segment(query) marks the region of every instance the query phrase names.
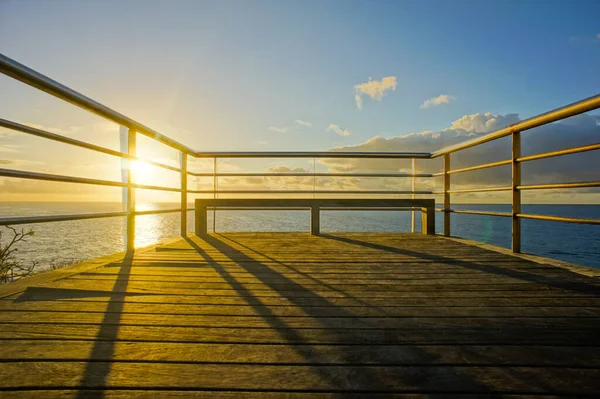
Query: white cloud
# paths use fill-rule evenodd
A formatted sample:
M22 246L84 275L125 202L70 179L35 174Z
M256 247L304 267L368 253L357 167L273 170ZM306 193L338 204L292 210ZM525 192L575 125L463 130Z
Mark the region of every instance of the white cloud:
M269 130L274 131L280 133L285 133L287 132L289 128L287 127L278 127L273 126L269 127Z
M298 126L311 127L312 127L312 124L309 122L301 120L296 120L295 122Z
M425 101L421 104L420 108L423 109L443 104L447 104L456 99L452 96L447 94L441 94L441 95L429 99Z
M362 109L362 96L365 95L369 96L373 100L381 101L386 91L390 90L395 91L397 84L397 78L393 76L382 77L381 81L371 80L354 86L355 90L355 99L358 109Z
M478 113L469 115L465 115L451 123L449 130L461 130L467 133L486 133L517 122L519 121L518 114L508 114L504 116L500 115L495 116L489 112L484 114Z
M329 151L386 152L430 152L474 138L520 121L518 114L495 115L488 113L477 113L464 116L452 122L448 128L437 131L428 131L404 134L389 138L378 136L373 137L361 144L334 148ZM521 138L523 155L547 152L595 143L600 133L600 116L583 114L558 122L539 127L523 133ZM590 181L597 180L597 170L600 170L600 158L592 151L571 156L559 157L527 163L523 165L523 176L524 184L543 183L562 183L572 181ZM461 168L510 158L510 138L503 138L452 155L452 168ZM329 167L329 171L336 172L369 171L396 172L403 167L409 167L409 163L404 164L400 161L373 160L369 159L324 159L320 162ZM453 187L476 185L510 185L510 166L503 166L478 172L460 174L453 178ZM441 170L441 162L425 161L418 161L418 170L424 173L435 173Z
M327 131L332 131L341 136L349 136L351 133L347 130L343 129L339 126L334 124L330 124L327 129Z

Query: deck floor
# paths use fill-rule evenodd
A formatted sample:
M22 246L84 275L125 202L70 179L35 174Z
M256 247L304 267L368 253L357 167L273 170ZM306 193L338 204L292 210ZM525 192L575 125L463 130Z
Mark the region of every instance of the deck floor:
M137 253L132 260L98 262L91 268L48 273L22 290L0 299L0 397L68 398L185 397L250 398L393 397L400 395L454 394L459 397L493 394L572 396L592 397L600 394L600 285L598 279L439 237L391 233L355 233L315 236L291 233L228 233L182 239ZM0 286L0 297L8 291Z

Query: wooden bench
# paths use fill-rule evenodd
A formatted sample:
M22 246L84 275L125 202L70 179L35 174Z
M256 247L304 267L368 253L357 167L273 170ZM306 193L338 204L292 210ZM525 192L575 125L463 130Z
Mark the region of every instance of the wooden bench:
M431 199L309 199L251 198L237 199L196 199L195 206L195 231L197 235L207 234L207 208L253 208L262 209L267 208L271 210L275 208L305 208L311 210L311 234L320 235L320 209L343 208L350 210L365 210L379 208L416 208L421 211L422 218L421 229L422 234L435 235L435 201Z

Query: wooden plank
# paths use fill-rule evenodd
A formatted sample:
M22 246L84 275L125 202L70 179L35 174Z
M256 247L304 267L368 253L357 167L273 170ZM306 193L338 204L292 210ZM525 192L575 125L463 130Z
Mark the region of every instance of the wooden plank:
M160 315L151 313L137 314L117 312L118 320L107 322L105 313L47 312L0 312L0 325L18 325L39 324L102 325L113 324L124 326L186 327L192 329L211 327L212 328L250 328L254 329L277 328L280 324L292 329L348 329L353 330L388 329L418 330L436 328L442 329L463 328L491 328L504 329L519 328L523 325L530 327L541 327L557 329L596 329L600 332L600 314L584 317L561 317L544 315L536 317L518 316L459 316L451 317L446 315L430 317L422 316L383 316L359 317L350 312L343 312L345 317L335 317L307 315L303 317L275 316L266 308L257 308L262 314L257 316L217 315L181 315L174 314Z
M387 306L383 304L379 306L334 306L287 305L261 306L272 316L301 317L369 317L379 316L394 317L561 317L569 318L588 317L600 317L600 308L587 306L538 306L516 305L502 306L462 305L449 306L441 303L439 305L425 306ZM194 303L138 303L124 302L118 313L123 314L178 315L252 316L260 316L264 314L259 307L248 304L234 305ZM0 303L0 312L14 313L16 318L27 312L43 312L41 317L52 318L52 313L92 313L106 314L108 301L42 301L22 302L17 304L4 301ZM5 314L0 314L0 317L10 317Z
M33 396L48 399L70 399L99 396L100 391L102 399L154 399L158 398L165 399L199 398L206 399L237 399L241 396L246 399L278 399L282 398L291 399L328 399L339 397L340 393L291 392L270 392L242 391L230 392L226 391L188 390L183 391L179 390L133 389L123 389L97 390L84 388L79 390L67 390L63 389L51 390L42 390L2 391L3 399L29 398ZM428 394L407 394L373 393L369 392L367 397L375 399L428 399L432 396ZM503 395L502 398L515 399L529 398L544 399L557 399L561 397L550 395L520 395ZM458 398L477 399L481 398L481 394L445 394L444 398ZM365 398L365 393L358 393L344 392L343 397L347 399L361 399Z
M358 300L354 298L328 298L328 304L323 305L320 298L296 298L266 297L259 299L262 305L274 309L279 307L292 308L298 306L314 308L325 308L388 307L448 308L457 307L488 308L501 307L566 307L570 308L587 307L600 308L600 299L587 296L570 296L566 295L540 296L525 296L509 293L508 295L492 296L472 296L450 297L441 295L420 297L411 296L398 298L392 303L386 298L369 297ZM106 304L111 303L161 305L179 306L188 305L199 308L204 307L227 306L251 306L247 298L239 296L218 296L212 297L208 296L158 295L125 295L125 299L114 295L104 294L96 296L87 294L81 295L76 289L72 294L66 290L56 290L49 288L31 288L25 292L0 301L0 310L17 309L29 306L59 306L66 303L75 303L88 304L101 303L106 309Z
M341 234L331 235L242 233L210 235L177 240L141 252L127 265L114 256L68 273L68 269L9 291L0 302L0 386L3 396L83 397L90 395L119 398L125 396L172 397L218 395L278 397L292 393L309 398L315 395L372 396L374 392L424 395L433 394L476 395L508 393L537 397L543 394L593 396L599 391L600 349L600 285L597 280L565 270L445 239L404 234Z
M113 344L103 343L101 350L93 350L97 342L91 341L63 341L59 346L53 341L3 341L0 353L0 361L8 360L15 361L39 360L54 361L84 361L89 360L123 362L236 363L245 364L349 364L428 365L509 365L527 366L600 367L600 348L537 346L446 345L440 346L416 345L405 347L386 345L371 346L365 345L313 345L304 349L286 345L220 344L202 344L147 342L117 342Z
M538 367L484 367L462 366L445 367L435 366L422 367L400 366L396 367L380 366L349 366L345 367L325 366L272 366L196 364L112 363L59 362L24 363L5 363L0 372L0 388L38 387L41 380L47 386L79 388L82 378L89 387L145 387L194 388L224 390L239 390L324 391L328 392L363 391L422 393L427 392L482 393L486 392L505 393L517 392L540 393L554 392L566 394L596 395L598 386L597 371L590 369ZM109 369L105 376L104 369Z
M371 329L358 330L344 329L294 329L281 325L276 328L259 329L255 328L203 328L144 326L87 325L51 324L0 324L0 340L25 339L71 339L170 342L267 343L303 345L322 344L362 344L377 345L386 344L409 345L475 344L488 345L517 345L598 346L597 329L555 329L526 327L501 330L494 328L465 328L406 330L393 330Z

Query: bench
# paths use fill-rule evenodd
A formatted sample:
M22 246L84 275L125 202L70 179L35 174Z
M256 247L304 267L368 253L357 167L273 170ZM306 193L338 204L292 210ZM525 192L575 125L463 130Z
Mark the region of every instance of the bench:
M216 199L195 199L195 229L196 235L202 235L207 233L207 208L239 208L243 209L254 208L258 210L266 208L270 210L281 208L283 210L287 208L302 208L311 210L311 234L320 235L320 209L337 209L360 210L391 208L410 208L420 210L422 217L421 230L422 234L435 235L435 200L431 199L313 199L309 198L303 199L257 198Z

